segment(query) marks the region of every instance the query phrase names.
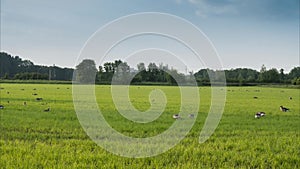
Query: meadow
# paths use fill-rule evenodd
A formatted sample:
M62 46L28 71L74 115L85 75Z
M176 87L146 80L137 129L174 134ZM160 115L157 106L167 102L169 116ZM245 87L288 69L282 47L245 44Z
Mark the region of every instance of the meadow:
M222 168L300 168L300 90L287 88L257 87L227 87L227 98L224 112L218 127L212 136L204 144L199 144L199 134L204 123L211 103L210 87L199 87L200 97L200 109L195 124L189 133L180 143L170 150L155 157L141 158L127 158L114 155L100 147L89 138L82 128L78 120L74 109L72 97L72 85L68 84L12 84L6 83L0 85L0 100L5 109L0 109L0 168L139 168ZM130 98L134 106L141 111L147 110L150 106L148 95L154 89L160 89L165 92L168 101L166 108L161 116L153 122L145 124L136 124L122 117L117 111L111 98L110 86L96 85L97 102L105 118L113 128L125 135L133 137L150 137L163 132L175 121L171 115L178 113L180 106L180 95L178 87L164 86L130 86ZM264 111L266 116L255 120L254 115L259 111ZM278 109L280 105L290 108L290 112L282 112ZM44 100L37 101L38 96ZM48 107L50 111L44 112Z

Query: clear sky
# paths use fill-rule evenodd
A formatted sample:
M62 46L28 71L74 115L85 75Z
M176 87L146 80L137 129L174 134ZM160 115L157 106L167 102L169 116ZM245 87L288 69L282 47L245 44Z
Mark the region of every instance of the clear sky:
M73 67L81 49L90 36L101 27L107 23L122 16L139 12L161 12L176 15L189 21L201 29L213 43L217 50L222 61L224 69L242 67L253 68L259 70L262 64L265 64L267 68L282 68L287 72L292 68L299 65L299 0L118 0L26 0L1 0L1 50L9 53L13 55L18 55L23 58L32 60L35 64L50 65L58 65L64 67ZM195 71L199 68L194 67Z

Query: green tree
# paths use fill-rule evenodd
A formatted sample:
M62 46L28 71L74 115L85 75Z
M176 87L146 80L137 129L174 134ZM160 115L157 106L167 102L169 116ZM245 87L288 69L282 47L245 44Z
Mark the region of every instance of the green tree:
M243 78L242 73L239 73L238 79L240 87L242 85L244 81L244 76Z
M289 79L299 78L298 77L300 78L300 67L294 67L289 73L288 75Z
M266 73L267 69L266 71L266 66L263 64L260 70L259 79L257 79L261 82L265 82L266 80Z
M137 68L139 72L136 76L136 81L143 82L141 81L146 81L148 78L148 73L147 75L145 64L141 62L141 64L140 62L137 66Z
M96 65L94 61L89 59L85 59L78 65L76 67L75 73L76 77L76 81L80 83L91 84L89 83L94 83L95 81L97 69L96 70Z
M158 77L157 76L159 72L158 69L157 65L154 63L149 63L148 68L148 73L149 75L147 80L152 82L156 82L158 81Z
M279 73L277 69L273 68L269 70L267 70L264 74L264 82L273 83L278 83L279 81Z
M289 79L291 83L295 85L300 84L300 67L295 67L289 72L288 76L288 80Z
M118 63L114 65L119 65L115 68L115 72L113 76L113 81L114 79L115 84L128 84L128 80L131 79L130 74L130 69L129 65L125 62L123 62L119 60L120 61L114 63Z
M103 71L103 66L99 66L98 69L99 69L97 73L97 77L96 80L97 82L101 82L102 81Z

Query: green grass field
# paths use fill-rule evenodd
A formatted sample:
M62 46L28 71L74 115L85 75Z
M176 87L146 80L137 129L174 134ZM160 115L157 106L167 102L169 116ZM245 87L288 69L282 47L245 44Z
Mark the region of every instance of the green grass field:
M65 84L1 84L1 104L6 107L0 110L0 129L1 133L0 144L0 168L139 168L243 168L300 168L300 89L258 87L228 87L225 110L220 123L213 135L204 144L199 144L199 134L206 118L210 105L210 87L200 87L200 110L195 124L187 136L177 145L172 149L158 156L145 158L127 158L114 155L95 144L86 134L80 125L75 112L72 100L72 86ZM168 100L167 106L160 118L149 124L137 124L127 120L117 113L111 97L110 86L96 86L97 100L105 118L113 128L125 135L133 137L147 137L156 135L166 130L174 121L172 115L178 113L180 106L180 95L178 87L158 86L130 86L130 99L136 108L143 111L150 107L148 96L151 90L160 89L165 92ZM265 111L267 116L255 120L254 116L257 111ZM290 108L291 112L282 112L278 109L280 105ZM42 97L43 101L36 101L36 97ZM50 107L49 113L43 111Z

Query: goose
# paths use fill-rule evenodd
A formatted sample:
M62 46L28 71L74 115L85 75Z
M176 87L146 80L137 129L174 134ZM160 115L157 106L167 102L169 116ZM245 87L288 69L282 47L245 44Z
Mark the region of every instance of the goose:
M258 112L255 114L255 118L259 118L265 116L265 112Z
M281 106L280 105L280 109L282 112L286 112L289 111L289 108L288 108Z
M45 112L49 112L50 110L49 106L48 108L43 111Z
M175 119L179 119L180 118L179 114L174 114L176 115L173 115L174 120Z
M0 105L0 109L4 109L4 106L2 105Z

